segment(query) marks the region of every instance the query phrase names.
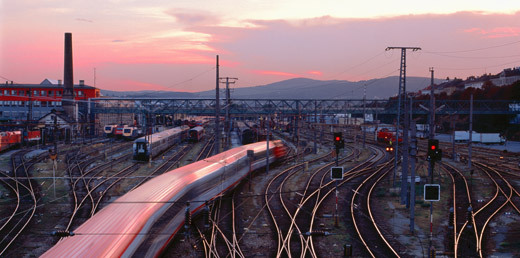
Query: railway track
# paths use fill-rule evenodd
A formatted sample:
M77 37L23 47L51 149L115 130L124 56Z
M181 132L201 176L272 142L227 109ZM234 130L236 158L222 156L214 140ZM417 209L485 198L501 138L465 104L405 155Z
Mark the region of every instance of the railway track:
M472 201L470 190L468 183L462 172L455 167L444 162L441 167L450 177L452 182L451 189L452 193L451 206L453 213L452 217L453 225L448 227L449 231L447 238L448 246L447 250L453 252L454 256L467 257L473 257L478 256L476 245L477 239L476 229L474 221L468 221L468 209L471 205Z
M513 200L514 196L518 194L510 182L501 175L497 170L486 164L475 162L476 166L487 175L494 185L496 189L493 198L481 207L474 210L473 217L476 227L478 240L477 245L477 251L481 257L486 256L486 247L484 241L485 238L489 238L489 230L487 230L490 222L496 216L508 205L510 205L520 214L519 206Z
M31 150L23 150L17 152L11 156L12 176L2 172L2 182L11 192L15 196L16 200L10 216L7 219L3 219L0 228L0 256L6 254L9 249L14 247L17 243L17 240L34 218L38 206L39 194L39 185L32 181L29 169L40 159L37 158L27 161L24 156Z

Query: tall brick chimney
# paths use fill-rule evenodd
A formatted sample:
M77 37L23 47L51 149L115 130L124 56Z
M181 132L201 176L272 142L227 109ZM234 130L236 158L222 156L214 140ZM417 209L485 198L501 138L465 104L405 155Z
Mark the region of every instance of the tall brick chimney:
M71 118L75 117L74 89L73 76L73 65L72 42L72 33L65 33L64 50L64 89L62 99L62 105L66 114Z

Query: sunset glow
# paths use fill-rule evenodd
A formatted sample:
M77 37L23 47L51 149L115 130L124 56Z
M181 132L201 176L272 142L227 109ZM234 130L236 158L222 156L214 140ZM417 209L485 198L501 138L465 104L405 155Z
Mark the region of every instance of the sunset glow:
M456 77L462 78L485 73L498 73L504 68L520 66L520 1L438 1L434 4L420 5L415 0L358 2L327 0L318 2L289 0L285 1L163 1L36 1L22 0L18 1L3 1L0 5L1 36L0 43L0 76L18 83L38 83L45 78L58 79L63 78L63 34L71 31L73 38L75 80L84 79L87 84L94 85L94 68L96 72L96 87L110 90L148 90L202 91L214 88L215 55L220 55L220 73L239 78L236 87L256 86L296 77L305 77L322 80L364 80L394 75L399 66L399 51L384 51L387 46L418 46L423 50L409 54L407 73L413 76L429 76L428 67L435 67L437 78Z

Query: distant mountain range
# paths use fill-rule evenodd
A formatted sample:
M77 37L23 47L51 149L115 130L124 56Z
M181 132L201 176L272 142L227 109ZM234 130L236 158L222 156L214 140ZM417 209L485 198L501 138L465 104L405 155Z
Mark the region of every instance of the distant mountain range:
M326 81L303 78L296 78L259 86L238 88L232 88L231 93L231 97L237 99L359 99L363 98L364 88L366 85L366 95L367 99L385 99L398 94L398 89L399 77L397 76L383 78L364 81L352 82L344 80L328 80ZM102 96L113 97L148 98L215 98L215 90L192 93L164 91L129 91L121 92L115 91L101 90ZM406 87L408 91L416 92L429 86L431 79L426 77L407 77ZM223 98L225 86L221 86L222 94ZM436 84L443 80L435 80Z

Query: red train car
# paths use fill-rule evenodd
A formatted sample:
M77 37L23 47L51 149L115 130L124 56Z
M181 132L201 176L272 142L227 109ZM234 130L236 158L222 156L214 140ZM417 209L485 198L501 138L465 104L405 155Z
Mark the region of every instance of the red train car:
M41 135L39 130L34 130L36 131L29 131L27 132L27 136L24 137L25 140L29 142L33 142L38 141L41 139Z
M195 142L199 142L204 136L204 128L201 126L197 126L189 130L189 141Z
M377 141L387 143L395 143L396 139L395 135L395 131L391 131L385 127L377 132ZM402 141L402 136L400 135L399 139L399 143L403 142Z
M127 125L121 124L119 125L117 125L114 129L114 136L118 138L122 138L123 137L123 133L124 129L128 126Z
M22 131L8 131L6 132L0 132L0 151L2 151L13 148L18 147L21 143L22 141ZM33 131L29 131L26 133L28 134L23 136L24 140L29 143L33 143L39 141L41 138L40 132L39 130L35 130Z
M21 131L14 131L10 132L0 132L0 151L3 151L17 146L21 143L22 135Z

